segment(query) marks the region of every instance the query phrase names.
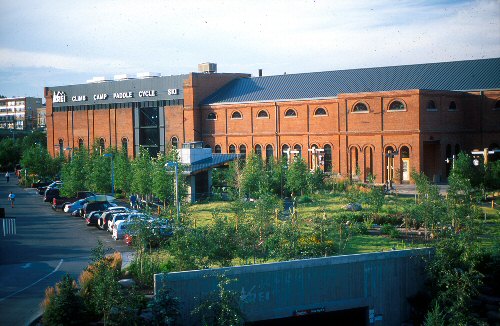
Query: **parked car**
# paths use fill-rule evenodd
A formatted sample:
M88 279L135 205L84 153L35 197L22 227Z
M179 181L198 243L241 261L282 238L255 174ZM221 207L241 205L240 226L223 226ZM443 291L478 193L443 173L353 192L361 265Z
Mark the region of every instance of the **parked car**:
M115 204L107 201L95 201L91 202L85 203L82 209L82 215L85 219L89 213L93 211L100 211L98 210L104 211L111 207L117 206Z
M106 219L108 223L107 230L111 233L113 233L113 228L116 222L122 220L132 220L140 218L143 219L147 218L147 215L146 215L142 213L137 213L135 210L131 212L117 213L113 213L111 218Z
M113 229L112 237L114 240L118 240L122 238L123 238L124 235L127 234L127 229L131 226L132 222L128 220L119 220L121 221L117 221L115 226Z
M97 225L97 222L103 212L104 211L93 211L88 214L89 215L85 218L86 222L87 227L88 226Z
M44 195L44 202L52 202L54 198L59 197L60 192L58 187L52 187L46 189Z
M34 181L31 185L31 188L47 187L49 185L54 181L47 179L39 179L35 182Z
M129 208L121 206L117 206L104 212L98 220L97 224L98 228L102 229L103 230L107 230L108 224L108 220L110 220L113 218L113 214L118 213L129 212Z
M54 210L61 209L65 212L73 213L76 209L77 210L81 209L86 202L91 201L90 198L96 195L92 192L84 191L77 192L76 197L62 197L58 196L52 199L52 207ZM66 210L67 205L73 208ZM71 204L75 204L74 206Z
M173 231L170 221L156 218L148 220L146 226L151 232L149 239L150 241L149 246L157 246L161 243L169 238L173 235ZM129 246L133 244L134 239L136 236L137 229L132 220L129 225L126 226L126 232L124 236L124 242Z

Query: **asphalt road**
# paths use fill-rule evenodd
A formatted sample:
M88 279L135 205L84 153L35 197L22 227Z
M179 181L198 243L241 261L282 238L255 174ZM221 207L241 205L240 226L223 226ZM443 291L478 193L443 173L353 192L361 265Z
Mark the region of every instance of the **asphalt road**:
M35 189L21 188L17 185L17 177L11 178L8 184L0 172L0 207L5 208L6 219L15 218L15 234L4 234L3 222L0 218L0 325L27 325L42 313L39 303L43 300L45 288L52 286L62 278L67 273L76 278L88 264L91 251L100 239L110 251L117 250L124 254L124 260L130 259L131 249L121 241L115 242L109 234L94 227L88 227L81 217L73 217L60 211L54 212L49 204L44 202ZM16 194L15 207L11 208L8 199L8 195L11 191Z

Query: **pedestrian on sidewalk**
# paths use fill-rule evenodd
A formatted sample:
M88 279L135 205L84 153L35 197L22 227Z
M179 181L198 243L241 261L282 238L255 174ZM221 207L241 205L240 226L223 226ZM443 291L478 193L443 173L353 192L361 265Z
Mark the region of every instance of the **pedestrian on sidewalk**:
M8 171L7 171L5 175L6 180L7 184L9 181L10 175Z
M134 194L132 194L129 199L130 199L130 205L132 209L135 209L137 204L136 205L137 200L137 196Z
M14 195L11 191L8 196L9 201L10 201L12 209L14 207L15 197L15 193Z

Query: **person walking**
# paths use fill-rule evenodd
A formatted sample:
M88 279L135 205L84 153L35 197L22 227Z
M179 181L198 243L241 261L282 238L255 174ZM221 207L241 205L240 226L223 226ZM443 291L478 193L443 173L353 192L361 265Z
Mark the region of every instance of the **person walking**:
M134 194L133 193L130 197L130 205L132 209L135 209L136 208L137 196Z
M8 184L10 177L10 175L8 171L7 171L5 175L6 181Z
M8 196L8 198L11 204L11 207L14 208L15 197L15 193L14 195L11 191Z

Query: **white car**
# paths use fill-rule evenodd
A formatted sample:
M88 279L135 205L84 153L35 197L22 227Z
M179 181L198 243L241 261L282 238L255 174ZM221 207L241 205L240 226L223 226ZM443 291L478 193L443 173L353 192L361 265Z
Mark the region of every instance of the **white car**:
M132 211L132 212L119 213L115 214L112 215L112 218L108 219L108 231L113 234L113 229L117 221L126 220L130 221L131 220L139 218L143 219L147 217L146 215L141 213L137 213L136 211Z
M83 208L83 205L88 202L87 199L81 199L69 204L64 205L63 211L67 213L73 213L78 210Z
M127 232L127 228L131 226L132 222L128 220L120 220L116 222L113 228L113 231L112 236L114 240L117 240L122 239Z
M103 213L98 220L97 224L98 228L102 229L103 230L107 230L108 226L108 221L112 219L113 215L113 214L120 213L126 213L130 211L127 207L117 206L113 207L110 207L103 212Z

